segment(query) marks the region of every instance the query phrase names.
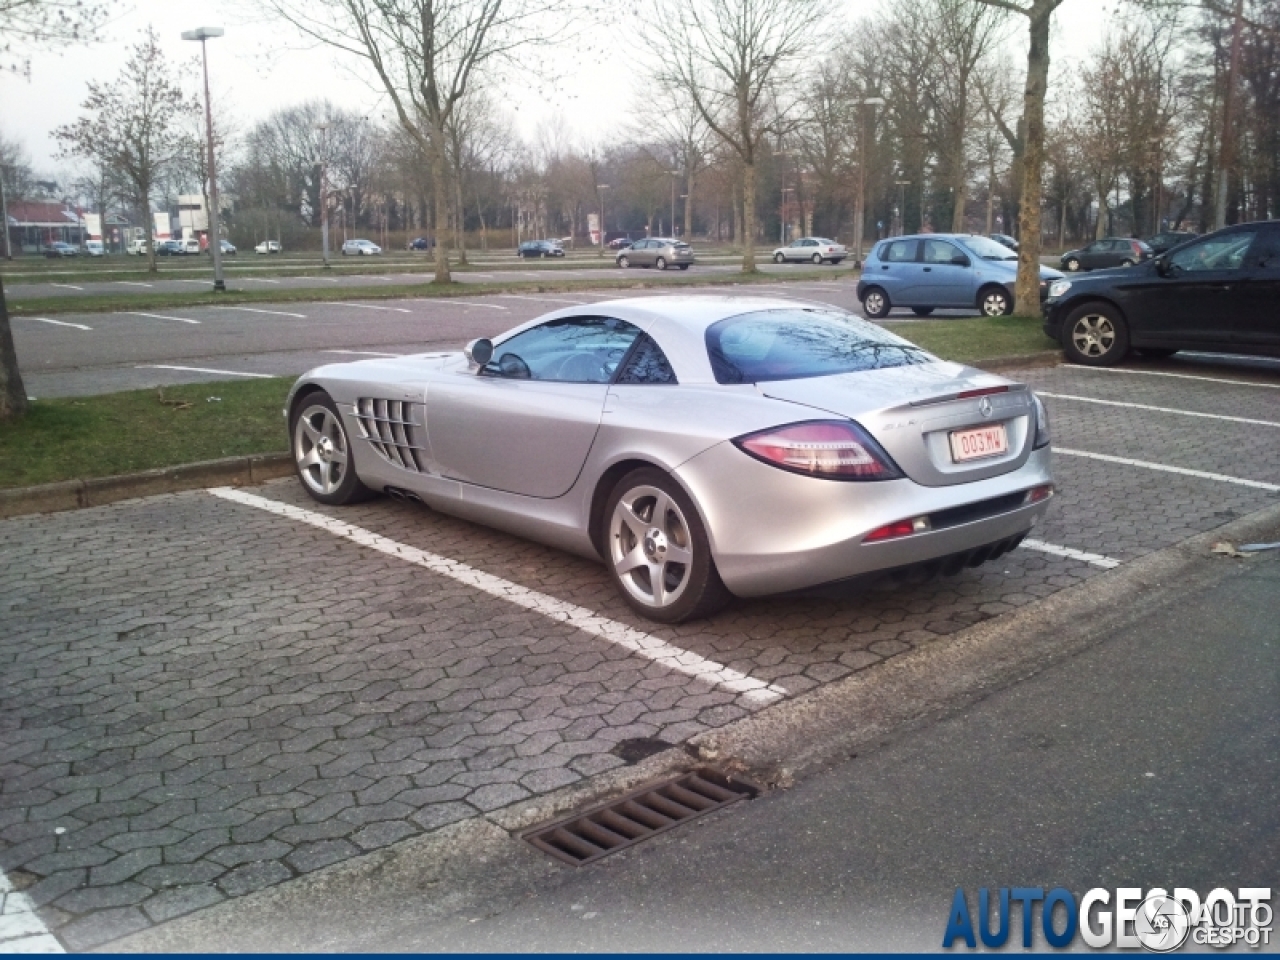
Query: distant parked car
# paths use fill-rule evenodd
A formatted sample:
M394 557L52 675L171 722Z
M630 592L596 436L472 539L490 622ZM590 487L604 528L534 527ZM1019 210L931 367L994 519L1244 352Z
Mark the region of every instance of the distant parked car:
M845 247L831 240L817 237L805 237L794 241L789 245L776 249L773 254L774 263L795 262L811 262L818 265L827 262L838 264L848 255Z
M1019 250L1019 242L1012 236L1000 233L994 233L989 235L990 239L1016 252Z
M277 241L264 240L255 246L255 253L260 255L281 253L282 249L281 244Z
M1076 272L1115 267L1129 267L1148 259L1152 256L1151 248L1138 239L1128 238L1103 238L1077 250L1068 251L1062 255L1060 262L1061 268L1068 272Z
M181 241L169 239L158 242L156 248L156 256L181 256L185 254L185 250Z
M544 240L522 242L517 251L517 256L523 258L565 257L565 253L562 247L552 241Z
M126 254L131 255L145 255L148 249L147 244L149 242L144 239L135 239L129 241L126 247Z
M618 267L627 268L632 266L645 267L655 267L660 270L665 270L669 267L678 267L682 270L687 270L695 261L693 251L687 243L669 238L649 238L636 241L629 247L619 252L615 260Z
M192 237L178 241L181 245L183 253L187 255L198 255L201 251L201 244L198 238Z
M94 257L99 257L104 256L105 252L103 241L99 240L88 240L85 244L85 252L87 256Z
M237 254L237 249L233 244L223 238L220 243L221 254L225 256L233 256ZM210 248L205 252L210 252L212 248Z
M876 245L867 258L856 290L867 317L878 318L886 317L893 307L909 307L917 316L927 316L939 308L977 309L986 316L998 316L1013 313L1018 255L987 237L955 234L926 234L885 240ZM1064 275L1043 265L1040 269L1040 300L1047 296L1049 284Z
M624 249L632 245L633 241L629 238L623 237L612 239L607 244L607 248L614 250Z
M341 251L344 256L349 256L378 255L382 253L382 248L366 239L352 239L344 242Z
M74 257L78 255L78 250L73 246L64 242L55 241L45 246L42 252L46 258L55 258Z
M1183 243L1196 239L1199 234L1183 231L1165 231L1148 238L1145 242L1155 255L1161 254Z
M1064 278L1051 284L1043 309L1045 334L1061 343L1068 361L1093 366L1110 366L1123 360L1132 349L1147 358L1166 358L1181 349L1280 357L1280 315L1274 305L1280 301L1280 221L1244 223L1200 237L1127 270Z
M413 251L425 251L431 249L432 245L431 241L427 238L423 237L418 237L408 241L407 249Z

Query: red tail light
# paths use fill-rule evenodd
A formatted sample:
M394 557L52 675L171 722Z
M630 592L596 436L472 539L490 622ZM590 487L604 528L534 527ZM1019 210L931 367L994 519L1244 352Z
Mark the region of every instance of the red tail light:
M963 391L956 395L956 399L963 399L991 395L1008 392L1009 386L1000 386Z
M902 520L887 524L870 532L863 538L863 542L875 542L909 536L913 534L925 532L932 528L928 516L923 516L910 519Z
M1130 244L1134 254L1141 258L1143 255L1143 250L1141 244L1135 240L1130 240Z
M1025 502L1028 504L1039 502L1047 499L1055 492L1052 483L1031 488L1027 493Z
M902 472L872 438L858 425L851 421L811 421L762 431L735 439L734 443L745 452L757 459L790 472L836 480L885 480L902 478Z

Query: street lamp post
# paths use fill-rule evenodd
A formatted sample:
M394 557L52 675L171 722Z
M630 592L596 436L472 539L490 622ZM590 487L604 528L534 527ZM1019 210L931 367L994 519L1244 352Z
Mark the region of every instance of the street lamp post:
M859 139L859 178L857 211L855 227L855 268L862 268L865 216L866 167L868 156L867 140L869 136L867 128L865 108L861 116L861 127ZM882 97L867 97L862 102L862 108L871 107L873 113L875 106L883 106L886 102Z
M906 186L911 185L912 181L900 179L894 181L900 188L899 223L899 235L905 235L905 190Z
M211 208L208 212L210 244L214 272L213 291L220 292L225 291L221 252L220 217L215 164L215 155L208 73L206 39L223 37L225 31L219 27L200 27L195 30L182 32L182 39L201 42L204 83L208 160L209 192L209 204Z
M321 146L320 169L319 201L321 208L322 246L323 269L327 270L331 269L329 254L329 229L327 191L327 131L330 125L327 121L316 125L321 134Z
M600 246L597 254L601 259L604 254L607 232L606 227L604 193L610 186L606 184L597 184L600 200Z
M672 170L667 172L672 176L671 185L671 215L670 219L671 233L672 238L675 239L676 235L675 219L676 197L676 181L680 174L679 171Z

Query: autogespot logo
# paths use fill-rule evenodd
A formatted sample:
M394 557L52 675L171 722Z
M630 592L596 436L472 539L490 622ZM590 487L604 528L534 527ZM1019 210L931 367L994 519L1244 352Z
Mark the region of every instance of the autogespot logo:
M1010 938L1013 903L1020 904L1022 947L1035 946L1037 917L1044 942L1056 949L1069 948L1078 937L1091 948L1145 949L1157 953L1171 952L1190 942L1196 948L1244 945L1254 948L1270 945L1273 916L1271 888L1213 889L1202 901L1197 891L1186 888L1142 890L1138 888L1092 889L1079 899L1063 887L1051 889L1025 887L1001 888L993 895L988 887L978 889L976 924L964 889L956 889L941 946L949 950L959 941L971 949L980 944L993 949L1004 947Z

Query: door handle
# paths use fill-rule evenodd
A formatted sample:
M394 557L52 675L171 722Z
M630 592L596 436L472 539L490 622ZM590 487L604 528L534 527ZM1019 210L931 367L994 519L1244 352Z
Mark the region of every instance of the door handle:
M923 268L924 272L931 272L932 268L930 267L925 267Z

